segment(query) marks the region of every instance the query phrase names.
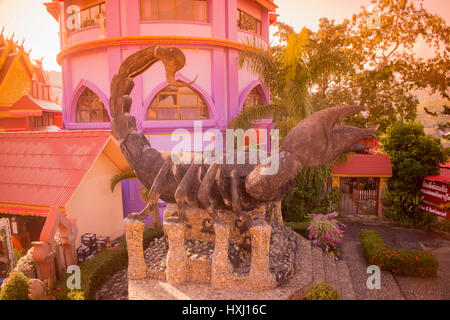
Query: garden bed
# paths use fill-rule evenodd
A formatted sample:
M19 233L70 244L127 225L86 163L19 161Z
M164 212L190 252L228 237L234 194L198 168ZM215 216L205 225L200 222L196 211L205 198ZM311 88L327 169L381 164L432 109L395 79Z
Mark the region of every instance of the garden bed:
M390 271L397 275L428 277L436 277L439 264L433 254L425 251L415 250L409 250L390 248L387 247L381 236L377 231L362 229L359 233L360 242L363 253L366 259L369 264L379 266L381 269Z

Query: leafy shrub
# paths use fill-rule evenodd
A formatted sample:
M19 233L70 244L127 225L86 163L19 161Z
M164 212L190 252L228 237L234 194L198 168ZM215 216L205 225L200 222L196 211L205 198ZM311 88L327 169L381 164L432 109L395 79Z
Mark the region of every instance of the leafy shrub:
M330 285L324 282L321 282L309 289L306 296L307 300L341 300L340 295L338 291L336 290Z
M22 251L15 248L14 249L14 260L16 264L17 264L20 259L21 258L23 257L23 253Z
M399 275L429 277L433 277L437 276L438 262L432 253L418 250L409 250L388 248L385 244L380 234L374 230L366 230L362 229L359 234L360 242L364 256L369 264L379 266L382 270L387 270Z
M284 224L288 227L289 227L295 232L301 235L306 238L308 238L310 234L308 228L310 224L310 220L305 220L307 221L299 222L287 222Z
M305 169L295 176L293 180L294 186L293 190L287 194L282 203L283 216L285 221L301 222L308 218L309 213L328 213L338 209L340 202L340 194L337 188L332 190L333 191L326 192L324 187L328 179L331 175L331 166L324 166L326 167L311 169Z
M449 232L450 234L450 220L442 220L438 222L437 221L436 228L438 229L445 232Z
M67 295L68 299L71 300L85 300L84 293L82 291L78 290L70 290Z
M420 205L423 199L422 193L417 193L414 195L410 192L403 192L395 191L388 191L383 199L384 203L387 207L385 209L385 216L400 223L404 227L415 228L419 228L425 231L428 231L437 226L437 220L436 216L420 209Z
M30 276L30 274L34 274L36 269L34 261L32 255L33 255L34 247L30 249L29 249L25 255L21 257L18 261L15 269L18 271L22 272Z
M28 279L22 272L16 271L12 271L7 279L3 282L0 293L0 300L29 300L28 295Z
M94 298L95 293L111 274L125 267L128 261L128 255L126 247L126 242L124 239L117 248L112 250L104 250L100 252L93 258L82 263L80 267L81 274L81 293L75 296L80 297L82 292L84 299L90 300ZM70 300L69 294L70 292L66 285L66 280L71 275L66 275L65 278L57 283L54 294L57 300ZM155 238L163 235L162 228L150 229L144 232L143 237L144 248L147 248L151 240Z
M340 243L343 236L343 229L346 226L334 219L338 213L334 212L326 215L312 215L312 220L308 228L309 232L310 232L309 239L313 240L313 244L319 244L320 246L328 251L334 251L337 243Z

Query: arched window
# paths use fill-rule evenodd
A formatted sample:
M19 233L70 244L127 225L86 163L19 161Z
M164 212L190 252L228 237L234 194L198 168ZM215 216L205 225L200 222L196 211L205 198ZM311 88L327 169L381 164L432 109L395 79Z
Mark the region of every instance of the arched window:
M246 98L243 105L243 108L252 107L260 105L262 105L264 100L263 99L262 95L260 93L257 89L258 88L253 88Z
M108 114L101 99L91 90L89 88L85 88L78 100L76 113L77 119L77 123L93 123L110 122Z
M207 106L198 93L188 87L178 87L168 86L158 93L149 106L146 119L149 120L205 120L209 119L209 111Z

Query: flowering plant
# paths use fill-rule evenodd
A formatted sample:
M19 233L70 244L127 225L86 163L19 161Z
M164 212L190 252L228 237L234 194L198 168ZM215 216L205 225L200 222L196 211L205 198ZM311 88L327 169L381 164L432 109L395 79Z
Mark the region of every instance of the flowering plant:
M313 244L317 244L324 248L325 250L330 251L334 251L336 248L336 244L342 241L343 234L343 230L346 226L333 218L337 217L337 212L333 212L325 215L321 214L315 215L313 214L308 216L312 217L312 220L308 228L309 232L310 232L309 239L313 241Z
M33 254L34 248L31 248L24 256L19 259L17 265L15 269L26 274L30 274L35 272L35 265L33 259Z

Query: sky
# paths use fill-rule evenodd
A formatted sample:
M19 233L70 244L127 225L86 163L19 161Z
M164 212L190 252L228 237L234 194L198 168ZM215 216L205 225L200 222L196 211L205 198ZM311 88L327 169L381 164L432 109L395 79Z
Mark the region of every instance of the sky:
M14 33L20 44L24 38L26 50L32 49L31 58L36 59L44 57L43 64L46 69L60 71L60 67L56 61L56 56L60 50L59 42L58 25L54 18L47 12L43 3L50 0L0 0L0 28L5 27L5 35L9 37ZM279 7L277 12L280 16L278 20L292 25L297 32L305 26L313 31L317 30L319 20L322 16L334 19L338 22L351 17L353 13L358 12L361 6L370 6L370 0L274 0ZM440 14L450 25L450 0L424 0L424 5L430 12ZM423 45L418 45L418 51L426 52L427 48Z

